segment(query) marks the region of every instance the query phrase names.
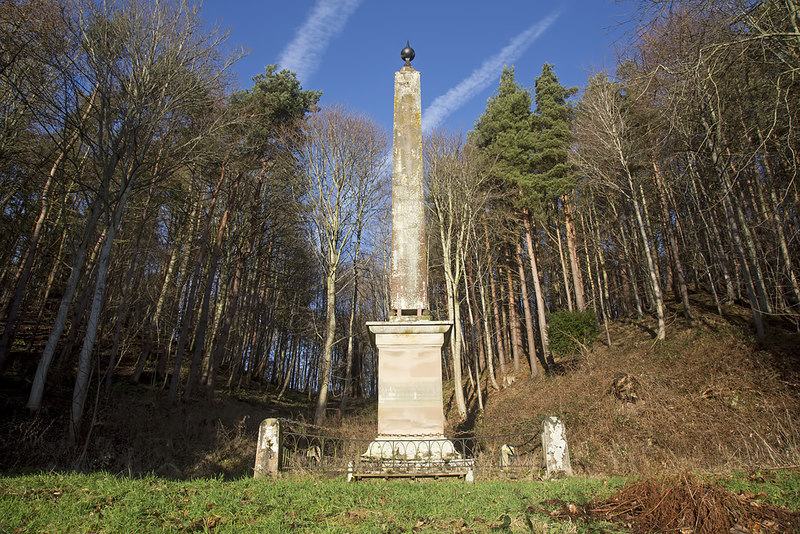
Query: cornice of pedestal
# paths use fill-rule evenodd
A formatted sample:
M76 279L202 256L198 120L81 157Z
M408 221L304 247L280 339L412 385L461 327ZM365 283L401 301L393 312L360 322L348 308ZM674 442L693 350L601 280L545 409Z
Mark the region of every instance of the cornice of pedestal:
M367 322L366 324L371 334L375 335L380 334L422 334L447 333L451 328L453 323L450 321L439 321L418 320L414 321L392 321L388 322L380 321L375 321Z

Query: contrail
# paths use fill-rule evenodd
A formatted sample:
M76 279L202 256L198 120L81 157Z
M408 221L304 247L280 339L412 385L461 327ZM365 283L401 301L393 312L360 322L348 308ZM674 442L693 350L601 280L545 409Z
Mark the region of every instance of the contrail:
M516 61L528 47L556 21L561 13L558 9L516 36L496 55L486 60L466 78L443 95L436 98L423 112L423 131L427 133L437 127L443 120L467 101L484 89L499 76L499 71L502 66Z
M296 73L298 79L305 82L313 75L319 65L322 54L330 39L342 31L348 19L363 0L318 0L316 4L301 27L297 31L293 39L285 48L280 55L278 62L280 69L287 69Z

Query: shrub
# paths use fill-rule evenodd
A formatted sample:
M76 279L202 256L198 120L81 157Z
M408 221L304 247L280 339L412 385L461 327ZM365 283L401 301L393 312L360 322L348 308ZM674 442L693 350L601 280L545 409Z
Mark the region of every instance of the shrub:
M581 312L577 311L560 310L549 315L548 323L549 349L556 355L562 357L575 354L582 345L599 333L599 329L594 312L590 310Z

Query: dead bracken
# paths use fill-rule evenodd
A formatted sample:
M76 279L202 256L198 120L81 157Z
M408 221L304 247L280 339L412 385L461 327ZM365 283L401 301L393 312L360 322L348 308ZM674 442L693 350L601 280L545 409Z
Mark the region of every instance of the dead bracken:
M528 508L528 512L545 512L553 519L582 518L589 520L603 520L617 524L636 533L655 533L678 532L682 534L705 534L728 533L739 534L762 533L784 533L800 531L800 513L766 503L761 499L766 495L749 493L733 494L717 483L706 481L688 474L674 476L650 478L627 485L610 497L603 499L594 499L584 506L559 500L550 500L540 504L555 509L551 511L535 505Z

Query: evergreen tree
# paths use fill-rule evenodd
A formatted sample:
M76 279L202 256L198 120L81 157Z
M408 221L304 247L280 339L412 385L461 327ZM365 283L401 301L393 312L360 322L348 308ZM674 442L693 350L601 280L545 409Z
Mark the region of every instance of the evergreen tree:
M535 133L531 156L531 163L535 177L529 185L528 195L533 195L538 198L559 196L573 187L572 169L568 160L570 144L572 140L569 124L569 108L566 100L578 91L576 87L568 89L561 85L553 70L552 65L544 63L542 73L535 81L535 91L536 109L531 121Z
M535 175L527 189L529 204L535 205L559 198L564 217L565 233L577 308L581 312L585 307L582 276L578 262L569 193L574 189L574 177L569 157L569 151L572 140L569 121L570 113L567 99L578 91L575 87L568 89L561 85L553 70L552 65L545 63L542 68L542 73L535 81L536 110L532 120L535 134L531 162ZM566 288L568 284L565 266L563 272ZM572 310L572 304L567 287L568 302Z
M486 110L476 124L475 142L483 151L489 162L489 173L514 192L508 197L515 198L514 209L515 218L524 224L524 233L535 291L543 351L541 362L537 362L533 321L521 251L518 239L508 244L509 259L512 251L517 250L516 258L517 268L520 275L520 293L525 319L531 375L536 377L540 367L539 363L546 364L547 346L545 327L544 307L533 247L529 217L529 188L534 177L531 162L531 153L535 142L531 111L532 101L530 91L517 84L514 79L514 68L505 67L503 71L497 93L489 100ZM515 370L519 367L518 355L522 352L519 337L512 333ZM509 275L509 289L513 303L513 284ZM512 324L513 333L518 325Z
M514 67L504 67L499 86L496 92L488 101L486 110L476 123L472 133L474 142L483 151L491 165L490 171L493 177L505 183L519 187L530 180L531 169L530 164L530 156L534 139L531 127L531 111L532 101L530 91L517 84L514 77Z

